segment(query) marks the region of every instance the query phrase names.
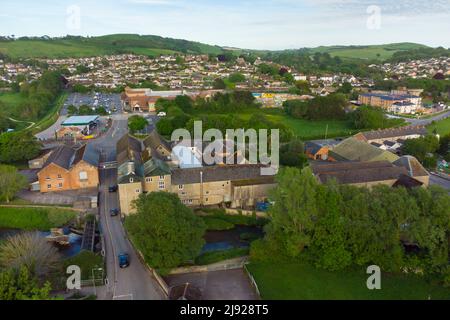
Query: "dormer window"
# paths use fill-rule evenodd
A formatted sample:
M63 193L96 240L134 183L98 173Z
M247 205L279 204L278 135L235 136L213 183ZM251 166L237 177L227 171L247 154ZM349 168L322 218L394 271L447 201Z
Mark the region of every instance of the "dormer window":
M133 183L135 181L133 180L135 179L131 178L129 179L130 183Z

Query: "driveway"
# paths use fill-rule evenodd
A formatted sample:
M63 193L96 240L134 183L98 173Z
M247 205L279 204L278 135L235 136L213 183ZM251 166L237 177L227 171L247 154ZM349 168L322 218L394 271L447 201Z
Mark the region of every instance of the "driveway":
M182 274L178 275L172 275L165 278L166 281L169 287L184 285L188 283L200 289L202 293L202 300L257 300L259 299L247 275L243 269L233 269L235 270L218 271Z

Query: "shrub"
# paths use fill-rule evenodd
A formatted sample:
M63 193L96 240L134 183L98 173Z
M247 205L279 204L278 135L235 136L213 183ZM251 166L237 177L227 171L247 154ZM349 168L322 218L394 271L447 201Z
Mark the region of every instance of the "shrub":
M224 250L208 252L201 255L196 258L195 261L197 265L207 265L218 262L238 257L244 256L249 254L249 249L247 248L234 248L232 249Z
M248 232L240 234L240 239L244 241L252 242L260 238L261 237L257 234L255 233Z

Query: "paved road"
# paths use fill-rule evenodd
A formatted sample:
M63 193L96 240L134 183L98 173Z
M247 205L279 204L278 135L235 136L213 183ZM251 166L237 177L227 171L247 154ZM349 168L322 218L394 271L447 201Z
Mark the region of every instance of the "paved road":
M158 285L144 265L140 262L129 241L126 237L122 223L119 217L111 217L109 213L111 209L119 208L118 193L108 193L109 186L117 184L117 169L100 170L100 223L104 235L106 251L108 279L107 296L108 299L130 300L159 300L164 299L164 295ZM127 115L114 115L112 127L105 136L89 143L90 147L95 149L102 154L103 161L116 161L116 143L122 136L128 132L127 125ZM125 269L119 269L117 255L122 252L127 252L130 256L130 266Z
M430 118L422 119L415 119L398 116L388 115L389 118L399 118L403 119L408 122L412 125L417 125L426 126L430 124L434 121L438 121L450 117L450 111L447 111L447 112L440 114Z
M107 269L108 275L107 298L115 300L159 300L164 299L164 295L156 282L151 276L149 272L140 261L126 236L120 217L111 217L109 213L111 209L118 208L118 200L117 193L108 193L108 187L116 183L117 179L116 174L116 169L109 169L107 170L100 170L100 178L101 182L100 189L100 218L101 226L105 239ZM117 256L121 253L128 253L130 257L130 267L123 269L119 268Z
M448 190L449 190L449 194L450 192L450 180L447 180L442 178L438 176L432 175L430 175L430 184L433 185L438 185Z

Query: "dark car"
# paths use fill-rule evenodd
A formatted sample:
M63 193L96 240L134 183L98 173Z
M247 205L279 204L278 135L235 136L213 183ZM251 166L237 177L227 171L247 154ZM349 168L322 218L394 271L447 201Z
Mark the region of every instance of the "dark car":
M116 185L112 186L109 187L109 192L117 192L118 188L118 186Z
M111 209L110 211L110 215L113 217L118 216L119 214L119 210L117 209Z
M120 268L125 268L129 266L130 264L129 259L129 255L125 253L122 253L118 255L119 264Z

